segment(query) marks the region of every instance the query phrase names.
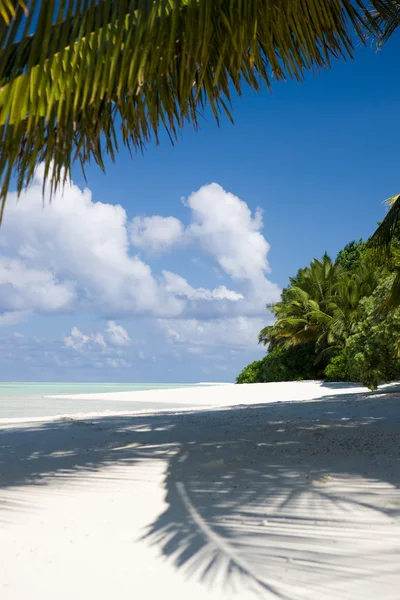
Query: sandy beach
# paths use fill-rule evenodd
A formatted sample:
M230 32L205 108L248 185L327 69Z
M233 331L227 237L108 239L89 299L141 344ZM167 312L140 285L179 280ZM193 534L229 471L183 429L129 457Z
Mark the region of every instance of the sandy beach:
M400 385L382 386L376 393L350 385L300 382L246 386L222 386L138 392L134 395L165 401L165 411L142 414L66 416L44 420L3 421L0 426L0 594L1 600L106 599L119 597L180 600L277 599L294 600L399 599L400 575ZM129 391L110 395L118 401L131 398ZM168 410L168 402L183 404L181 411Z

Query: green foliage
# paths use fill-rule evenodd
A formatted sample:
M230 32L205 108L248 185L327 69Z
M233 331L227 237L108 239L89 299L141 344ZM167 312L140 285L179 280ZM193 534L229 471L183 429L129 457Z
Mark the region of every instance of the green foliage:
M236 380L237 383L258 383L288 381L308 379L316 379L322 376L323 369L315 364L315 344L309 343L286 349L280 348L273 351L266 355L263 359L256 361L245 367Z
M104 152L114 159L118 149L116 124L120 126L122 143L130 148L142 149L152 135L158 140L160 130L166 129L172 140L177 139L180 130L189 122L196 126L207 102L218 122L221 111L231 117L229 108L233 89L240 94L244 83L258 91L264 81L269 88L273 80L302 79L305 73L330 65L333 58L352 56L354 40L365 41L366 32L376 35L381 33L371 9L375 9L385 30L393 23L394 0L282 0L275 2L259 0L66 0L62 2L33 0L0 0L0 178L2 183L0 197L4 204L12 174L16 176L18 191L32 180L37 163L45 160L45 177L55 188L69 177L73 160L79 160L83 168L92 158L104 169Z
M342 381L349 381L350 377L348 365L348 358L346 353L344 350L334 356L333 356L326 367L324 372L325 380L335 382Z
M334 262L325 254L321 260L314 259L308 267L299 270L295 277L290 279L290 285L283 290L281 301L269 308L276 318L274 324L266 327L260 333L259 340L268 346L268 355L261 361L254 363L246 373L247 381L281 381L302 379L315 379L323 374L328 381L357 381L373 389L382 382L400 378L400 309L393 298L400 293L400 253L397 240L392 240L389 260L385 263L380 260L380 255L361 241L347 244Z
M345 271L352 271L359 267L363 261L363 257L365 250L365 244L361 238L358 242L353 241L349 243L341 250L339 252L336 259L335 264Z
M339 271L332 262L330 258L325 254L321 260L314 259L309 267L299 270L295 277L290 278L290 285L282 291L282 300L270 308L277 319L273 326L269 326L260 332L259 339L264 345L269 344L271 349L290 346L310 342L316 343L317 348L324 346L324 339L330 317L327 311L337 279Z
M361 301L361 314L355 332L346 342L346 351L349 363L349 373L352 380L357 381L374 390L380 383L400 379L400 309L393 310L387 313L382 313L382 304L388 296L393 283L394 275L390 277L385 279L377 289L375 293Z
M316 350L321 360L326 354L331 355L333 349L337 350L343 348L347 338L353 331L358 315L361 298L371 294L378 284L377 274L368 264L361 262L349 272L335 263L325 254L321 260L314 259L309 267L299 270L296 276L290 279L290 286L282 291L282 300L271 307L276 319L274 324L263 329L260 333L259 340L265 344L269 344L270 350L281 347L287 348L314 341ZM346 255L342 254L342 260L346 260Z
M262 382L262 377L261 373L264 359L258 360L246 366L238 376L236 379L236 383L238 384L257 383Z
M392 310L400 306L400 194L390 198L385 202L389 205L389 210L385 217L369 240L367 246L370 254L373 253L375 261L379 261L387 271L395 272L396 276L393 280L390 292L383 305L384 310ZM398 3L397 8L397 22L396 27L399 23L400 7Z

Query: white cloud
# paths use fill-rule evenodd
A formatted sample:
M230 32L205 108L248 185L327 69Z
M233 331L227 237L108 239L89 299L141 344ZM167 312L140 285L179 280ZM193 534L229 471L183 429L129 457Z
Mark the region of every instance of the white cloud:
M246 347L256 349L259 331L266 325L266 319L240 316L240 317L223 318L205 321L200 321L196 319L175 319L169 320L159 319L158 324L168 340L173 344L200 346Z
M114 321L109 321L105 330L109 341L113 346L118 346L122 347L125 346L129 346L132 342L127 331L121 326L116 324Z
M208 301L215 300L226 300L235 301L243 299L243 295L229 289L224 286L220 286L212 290L201 288L194 288L182 277L174 273L163 271L163 275L166 282L165 289L178 297L185 297L191 300L204 300Z
M263 225L262 211L258 208L253 216L246 203L233 194L226 191L218 184L213 183L204 186L191 194L185 204L191 211L191 222L187 228L176 218L156 216L134 218L131 227L131 235L134 245L144 250L159 251L166 249L177 243L181 243L183 238L198 246L215 260L223 271L235 280L260 281L270 269L267 257L270 247L261 232Z
M248 205L236 196L226 191L218 184L212 183L201 188L189 196L187 204L192 210L192 222L189 228L191 234L197 241L204 251L210 254L224 271L234 279L255 281L269 271L267 257L270 247L260 231L263 227L262 214L258 209L253 217Z
M187 348L187 352L190 354L192 354L199 355L203 353L203 348L198 346L190 346Z
M28 268L22 261L15 259L0 258L0 311L14 311L19 312L29 310L33 310L37 312L51 312L65 310L71 307L74 296L74 286L72 280L61 283L57 281L55 275L46 269Z
M131 345L132 341L128 333L124 328L113 321L108 321L103 332L90 333L86 334L77 327L73 327L69 336L64 337L63 343L65 348L85 356L98 368L105 364L113 368L127 367L130 364L125 358L121 349Z
M150 252L155 253L168 250L179 241L182 241L184 234L184 226L176 217L164 217L156 215L151 217L142 217L138 216L134 218L130 227L130 234L133 245L140 249Z
M65 337L63 341L64 348L68 354L62 359L58 356L62 350L59 346L54 354L53 359L56 364L60 364L60 359L64 361L65 365L74 365L74 359L70 352L78 355L86 360L89 367L101 368L108 367L115 369L124 368L130 366L131 362L127 360L128 356L124 354L127 346L132 343L127 331L122 326L118 325L113 321L109 321L106 325L104 332L85 333L77 327L73 327L70 335Z
M132 226L134 243L143 250L154 251L170 250L173 245L185 243L200 249L216 261L219 269L242 287L242 293L232 292L223 286L205 294L203 290L194 290L183 278L176 274L164 274L169 291L177 292L191 299L195 298L242 300L241 312L247 314L264 311L265 303L275 301L279 298L280 290L278 286L268 280L266 276L269 272L268 253L271 248L261 232L263 225L262 211L258 208L253 216L247 204L236 196L226 191L218 184L212 183L191 194L185 204L190 209L191 223L185 228L181 222L174 218L152 217L136 217Z
M36 181L22 195L17 204L15 192L9 194L0 240L0 325L15 322L36 313L71 312L86 308L108 319L135 316L168 319L208 319L265 316L265 304L278 298L280 289L266 278L269 268L267 257L269 246L261 232L262 218L260 210L253 215L246 203L216 184L207 185L190 195L186 203L190 211L190 221L187 227L174 217L136 217L129 228L126 212L121 206L94 202L90 191L72 184L54 196L51 204L42 209L42 185L43 171L41 167ZM164 271L157 276L146 262L137 256L131 242L138 248L152 252L170 249L184 242L185 248L194 247L206 254L233 284L211 288L194 286L181 274ZM114 345L126 345L131 342L122 329L116 330L103 331L103 339ZM69 336L74 344L85 343L77 337ZM208 272L213 276L212 265Z
M69 348L71 348L78 351L82 351L89 347L92 347L93 345L97 345L105 349L107 346L102 333L98 333L89 335L84 334L79 328L73 327L71 331L71 335L64 338L64 345Z
M263 226L262 211L258 208L253 216L247 204L236 196L226 191L219 184L213 183L202 187L190 195L187 201L187 206L192 210L192 222L189 226L190 235L205 253L210 255L224 272L236 282L242 282L246 299L241 312L249 314L253 311L260 314L264 309L266 303L278 300L280 293L279 287L267 279L266 275L270 270L267 256L271 248L261 232Z
M28 308L35 310L58 310L81 306L90 306L99 312L114 314L162 314L166 316L180 313L182 309L181 303L172 296L166 294L153 275L149 266L138 257L130 255L126 212L122 207L93 201L90 190L81 191L76 185L68 185L62 194L56 193L51 204L42 209L42 186L40 178L21 195L18 204L15 192L9 195L3 227L1 244L5 255L2 259L0 282L9 283L1 297L13 299L15 309ZM3 310L11 310L7 305Z
M109 367L115 368L126 367L131 366L129 362L123 359L119 358L107 358L106 362Z
M27 311L19 311L5 312L0 315L0 327L10 327L20 323L33 313L29 310Z

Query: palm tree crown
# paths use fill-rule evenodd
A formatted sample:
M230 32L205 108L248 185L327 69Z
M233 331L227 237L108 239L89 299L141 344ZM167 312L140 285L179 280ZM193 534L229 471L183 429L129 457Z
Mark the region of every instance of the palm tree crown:
M352 334L359 319L361 307L360 301L363 297L370 296L378 285L379 278L374 268L364 262L354 271L346 272L325 254L321 260L314 259L308 268L299 270L296 276L290 279L290 286L283 290L281 302L269 307L277 319L274 324L263 329L259 335L259 341L269 346L270 351L279 347L286 348L314 341L318 360L336 350L343 348L348 337Z

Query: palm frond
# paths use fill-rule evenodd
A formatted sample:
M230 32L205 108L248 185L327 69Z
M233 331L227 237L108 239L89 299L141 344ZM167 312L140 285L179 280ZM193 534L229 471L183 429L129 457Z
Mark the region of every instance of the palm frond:
M391 206L385 217L367 243L367 247L372 247L383 253L388 253L391 245L396 236L400 234L400 194L392 197L385 202Z
M382 307L384 312L388 312L397 308L400 306L400 267L397 271L396 275L391 288L389 297L384 303Z
M329 66L333 58L351 56L353 49L353 31L363 41L365 31L378 31L366 0L282 0L273 3L262 0L50 0L26 0L26 5L16 0L0 0L0 169L2 214L11 176L16 175L18 192L31 181L38 163L45 161L45 177L54 189L70 176L72 161L79 160L83 169L92 158L104 169L104 153L114 158L118 149L116 123L120 124L122 143L131 149L142 149L153 135L158 142L160 130L165 129L173 141L187 121L197 127L199 114L207 102L218 122L221 112L231 118L229 105L233 88L240 94L244 82L257 91L263 81L269 88L273 79L294 78L301 81L305 71ZM372 6L384 20L389 18L388 0L371 0Z
M260 331L258 338L259 343L264 343L262 344L266 345L272 341L273 337L272 332L273 334L273 326L272 325L268 326L267 326Z
M340 346L336 345L332 345L324 348L319 352L318 353L315 359L315 365L319 364L323 361L328 362L335 354L340 348Z
M317 325L308 325L303 329L297 332L292 334L290 341L292 345L297 345L315 341L318 339L320 332L320 327Z
M388 12L383 16L381 12L376 12L375 15L376 22L378 26L381 31L380 40L380 45L386 43L396 30L400 24L400 2L397 0L387 0L387 6Z
M9 26L12 20L16 18L17 13L17 9L20 8L26 11L26 5L23 0L19 0L16 2L12 0L0 0L0 28L4 25ZM2 19L3 23L1 23Z

